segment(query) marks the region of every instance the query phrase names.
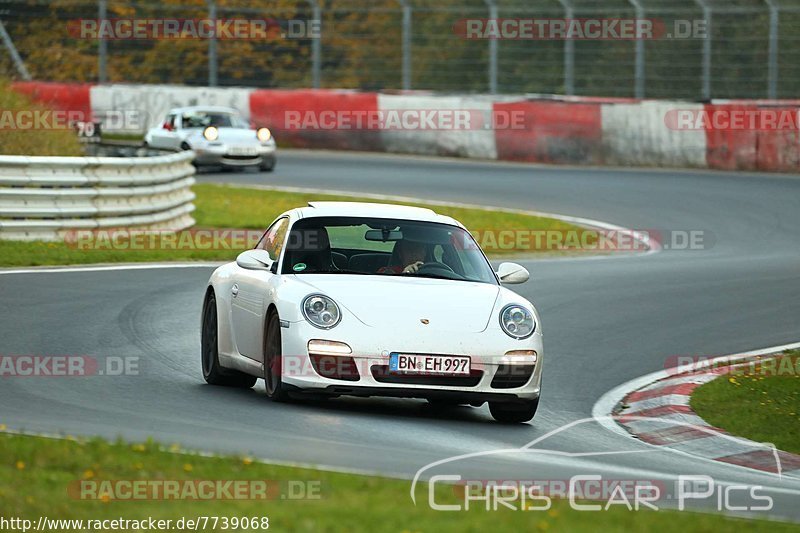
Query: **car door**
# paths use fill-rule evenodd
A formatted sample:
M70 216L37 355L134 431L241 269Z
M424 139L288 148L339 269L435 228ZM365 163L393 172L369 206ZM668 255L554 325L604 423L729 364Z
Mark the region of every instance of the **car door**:
M269 291L269 287L276 275L271 272L248 270L237 267L237 272L234 283L231 288L231 316L234 341L238 352L242 355L257 361L263 361L263 354L266 300ZM267 251L276 265L285 241L289 224L289 217L282 217L274 222L264 234L256 247Z
M151 140L150 144L154 148L169 150L170 149L176 149L180 143L176 144L176 140L178 137L176 118L176 114L169 114L164 121L160 128L154 129L151 134Z

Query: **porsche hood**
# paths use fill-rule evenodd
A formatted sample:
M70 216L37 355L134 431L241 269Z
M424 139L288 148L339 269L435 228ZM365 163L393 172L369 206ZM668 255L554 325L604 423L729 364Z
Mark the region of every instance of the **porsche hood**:
M501 288L494 284L413 277L377 276L358 276L356 280L350 275L308 274L296 277L316 291L329 296L367 326L381 328L403 328L407 325L418 325L421 320L428 320L431 328L440 331L480 332L486 329Z

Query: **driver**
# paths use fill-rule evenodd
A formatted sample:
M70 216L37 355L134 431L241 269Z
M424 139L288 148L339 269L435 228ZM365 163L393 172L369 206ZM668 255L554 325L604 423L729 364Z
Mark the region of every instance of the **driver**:
M383 274L415 274L424 263L424 259L426 254L426 248L425 243L404 239L397 242L395 246L395 254L398 264L379 268L378 273Z

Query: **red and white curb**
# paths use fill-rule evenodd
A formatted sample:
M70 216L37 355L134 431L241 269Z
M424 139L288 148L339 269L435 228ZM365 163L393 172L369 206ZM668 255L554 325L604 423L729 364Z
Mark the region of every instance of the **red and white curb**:
M733 436L722 429L711 426L690 408L690 397L695 389L738 366L769 355L800 347L800 343L774 347L746 353L709 359L686 367L677 367L647 375L622 385L605 394L594 406L593 415L601 424L615 432L635 437L642 442L701 458L780 475L792 479L800 479L800 456L778 450L768 443L760 443Z

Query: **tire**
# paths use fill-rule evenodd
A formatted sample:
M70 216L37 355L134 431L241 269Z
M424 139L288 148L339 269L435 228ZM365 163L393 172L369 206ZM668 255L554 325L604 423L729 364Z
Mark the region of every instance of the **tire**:
M201 339L201 362L204 379L208 384L241 388L252 388L255 384L258 378L232 370L227 370L220 366L218 356L218 329L216 301L213 291L207 298L204 306Z
M191 148L189 144L185 142L183 142L180 147L181 150L186 151L191 150Z
M507 403L489 402L489 408L492 415L496 421L503 423L522 423L530 421L534 416L538 407L539 399L523 402Z
M261 171L268 172L272 172L274 169L276 164L276 160L273 156L270 160L262 162L262 163L259 168Z
M264 345L264 378L267 395L272 401L283 402L290 398L282 381L282 352L280 323L278 315L275 311L269 313L265 328Z

